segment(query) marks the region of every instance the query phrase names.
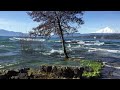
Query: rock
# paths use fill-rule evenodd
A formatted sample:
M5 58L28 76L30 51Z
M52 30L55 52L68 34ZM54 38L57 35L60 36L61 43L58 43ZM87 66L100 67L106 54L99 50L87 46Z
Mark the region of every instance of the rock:
M47 70L45 71L50 72L52 71L52 66L48 66L46 68Z
M27 73L19 73L18 75L19 79L28 79Z
M13 76L17 76L18 74L18 72L11 70L13 71L9 71L5 72L6 73L2 75L1 74L0 79L9 79Z
M55 78L59 78L61 79L66 78L64 79L71 78L83 78L82 75L84 70L91 72L92 72L92 69L88 67L76 67L60 66L48 66L42 65L39 70L41 71L39 72L36 70L29 68L25 68L18 71L6 71L5 74L1 74L0 79L44 79ZM45 72L47 73L44 73Z
M42 66L40 66L39 71L42 72Z
M64 68L63 71L62 76L66 78L73 78L74 74L74 70L73 72L72 68L68 67Z
M13 71L8 71L7 74L4 74L9 77L13 76L17 76L19 72Z
M82 67L80 67L79 72L79 78L82 79L83 78L82 75L84 71L84 68Z
M80 77L80 70L77 68L75 68L74 71L74 78Z
M47 66L43 65L41 66L40 67L40 71L42 72L46 72L47 70Z
M40 77L40 75L34 75L33 78L35 79L39 79Z
M63 72L63 69L59 67L57 68L57 72L55 72L55 74L58 78L62 76Z
M55 66L52 67L52 72L55 73L57 72L57 67Z
M29 69L30 71L30 68L23 68L25 69L21 69L20 68L19 73L27 73Z
M13 76L9 79L19 79L19 76Z

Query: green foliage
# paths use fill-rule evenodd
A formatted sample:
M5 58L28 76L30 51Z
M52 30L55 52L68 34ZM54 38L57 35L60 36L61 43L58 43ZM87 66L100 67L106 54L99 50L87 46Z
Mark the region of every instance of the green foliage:
M99 77L100 75L101 70L103 66L104 65L100 62L88 60L81 60L80 63L82 66L87 66L93 69L93 71L91 72L84 71L83 75L81 75L88 78L93 77Z

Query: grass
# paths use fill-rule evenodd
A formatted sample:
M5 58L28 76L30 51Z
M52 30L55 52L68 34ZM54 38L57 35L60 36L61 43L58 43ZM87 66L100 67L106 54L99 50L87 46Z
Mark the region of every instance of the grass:
M90 72L84 71L82 76L85 77L89 78L94 77L100 77L101 70L103 66L102 62L93 61L89 60L80 60L80 64L83 66L85 66L90 67L93 71Z

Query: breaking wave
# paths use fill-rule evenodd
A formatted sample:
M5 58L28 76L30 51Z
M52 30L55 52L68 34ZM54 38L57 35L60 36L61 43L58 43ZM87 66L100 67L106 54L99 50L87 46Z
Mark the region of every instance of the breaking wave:
M113 53L120 53L120 50L111 50L107 49L95 48L89 48L88 52L100 51Z
M37 39L27 38L20 38L12 37L14 38L9 38L9 40L16 41L22 40L27 41L38 41L42 42L46 40L44 39L39 39L35 38Z
M58 54L63 54L64 53L63 50L57 50L53 49L48 52L44 52L41 54L45 55Z
M0 48L9 47L13 47L13 46L1 45L0 44Z

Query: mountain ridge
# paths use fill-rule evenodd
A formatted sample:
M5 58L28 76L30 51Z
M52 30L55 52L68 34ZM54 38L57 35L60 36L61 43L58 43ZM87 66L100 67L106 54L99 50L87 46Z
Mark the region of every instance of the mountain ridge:
M25 35L25 33L19 32L9 31L4 29L0 29L0 36L18 36Z

